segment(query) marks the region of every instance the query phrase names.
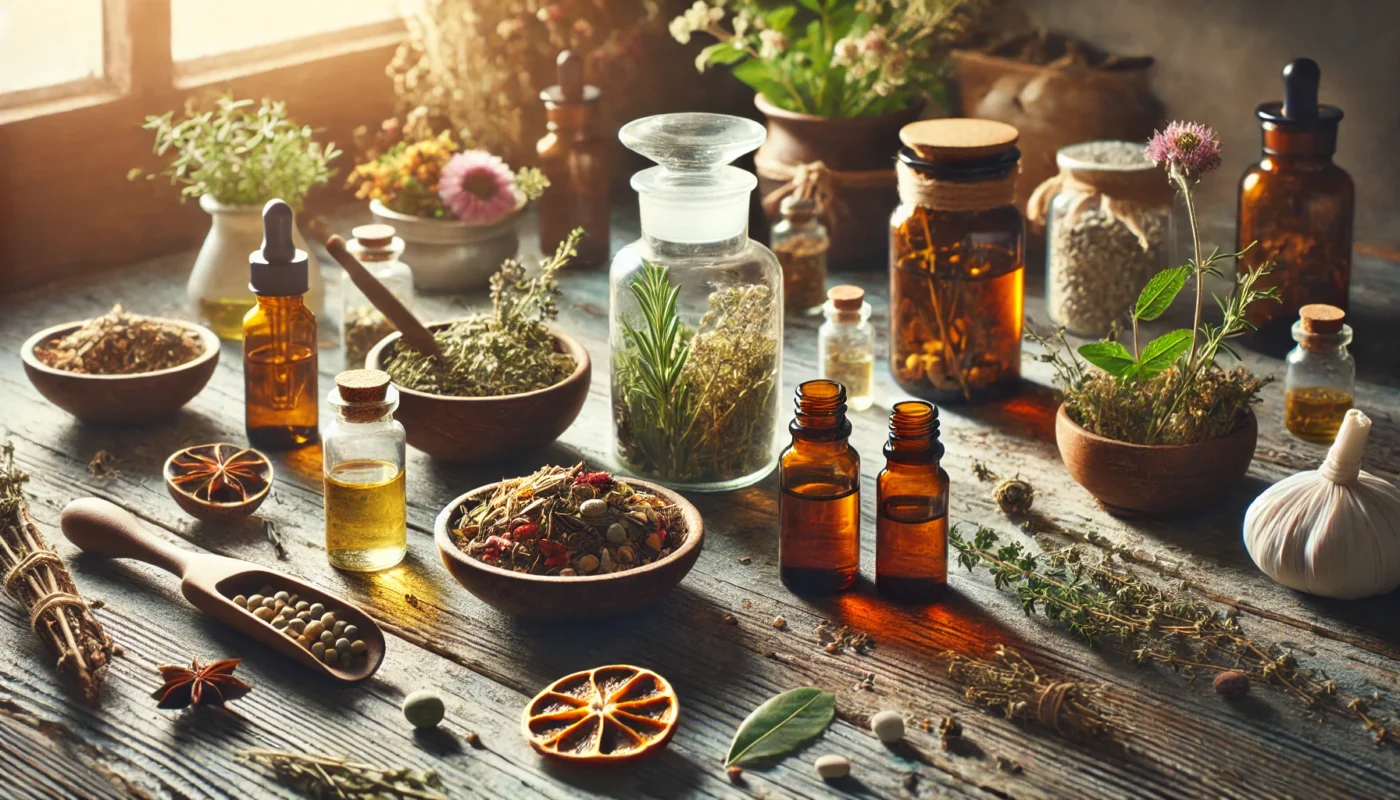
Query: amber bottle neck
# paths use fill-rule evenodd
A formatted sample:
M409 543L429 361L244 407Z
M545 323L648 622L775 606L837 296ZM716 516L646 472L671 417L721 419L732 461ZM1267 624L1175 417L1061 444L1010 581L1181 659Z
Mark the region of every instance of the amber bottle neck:
M1333 127L1310 129L1292 129L1268 123L1262 126L1263 151L1266 155L1311 163L1330 163L1336 148L1337 129Z
M546 102L546 116L547 130L556 134L562 139L570 141L581 141L598 137L596 103L558 103Z
M937 465L945 449L939 440L939 424L937 410L933 405L924 401L906 401L895 404L890 417L889 436L883 450L886 459L893 464L922 465Z
M843 385L829 380L819 379L804 382L798 387L795 400L795 415L789 428L795 442L846 442L853 428L846 416L846 394Z
M304 297L300 295L275 296L271 295L256 295L256 300L259 306L270 311L290 311L300 307L305 307Z

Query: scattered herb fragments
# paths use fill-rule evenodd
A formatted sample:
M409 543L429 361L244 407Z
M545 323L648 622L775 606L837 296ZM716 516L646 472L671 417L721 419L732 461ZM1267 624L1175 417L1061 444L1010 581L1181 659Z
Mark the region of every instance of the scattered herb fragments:
M835 693L812 688L797 688L774 696L755 709L739 726L725 760L727 766L763 760L775 760L789 754L808 741L822 734L833 720L835 713Z
M82 326L68 334L39 344L34 351L36 357L47 366L65 371L87 374L119 375L145 373L175 367L193 360L204 353L204 345L198 331L188 326L128 313L118 303L106 314L86 321Z
M1101 691L1097 686L1075 681L1056 681L1045 678L1017 653L1003 645L997 645L995 659L970 658L950 651L942 655L949 663L949 676L966 687L963 695L969 703L982 708L1000 712L1012 721L1037 723L1069 739L1084 740L1107 733L1111 729L1107 717L1095 707ZM945 718L939 729L942 739L955 738L961 734L961 727L952 718Z
M338 618L335 612L326 608L324 604L300 599L297 594L276 590L270 585L264 585L259 592L246 596L240 594L232 598L232 602L295 641L327 665L348 665L352 660L364 656L368 650L366 642L361 638L358 626Z
M413 349L404 342L399 343L386 369L395 384L413 390L444 396L479 397L521 394L553 386L568 377L577 366L572 356L560 351L545 321L558 317L557 298L562 294L555 275L576 253L576 246L583 230L576 229L561 243L554 255L541 263L539 274L527 278L524 267L514 260L507 260L490 280L492 312L471 315L434 334L447 363Z
M49 547L30 516L23 486L30 477L15 465L13 444L7 443L0 450L0 572L6 576L5 589L25 610L35 632L56 664L59 673L80 689L89 705L96 708L100 702L100 693L115 646L77 590L70 574L56 552Z
M839 625L822 619L817 626L816 631L819 642L827 652L834 655L849 650L859 655L865 655L876 646L875 640L867 634L855 631L844 625Z
M88 466L89 473L92 478L100 482L108 482L120 477L121 471L116 465L118 460L104 449L97 451L89 461Z
M1157 662L1193 678L1199 672L1244 672L1250 684L1268 685L1303 702L1309 708L1360 721L1379 743L1400 744L1400 727L1374 713L1365 699L1340 696L1334 683L1316 670L1302 668L1290 650L1276 643L1255 640L1244 633L1235 615L1217 612L1200 602L1169 592L1147 582L1128 569L1116 570L1106 561L1087 563L1077 548L1065 547L1034 555L1017 543L999 545L995 532L979 527L972 541L965 540L954 527L949 536L949 545L958 552L958 562L970 571L980 566L990 571L998 587L1013 587L1027 615L1037 612L1062 623L1092 646L1106 640L1135 663Z
M253 688L231 674L243 659L223 659L202 666L197 659L192 659L189 667L174 665L157 666L164 684L152 694L152 698L159 700L157 708L171 710L194 706L223 705L228 702L245 696Z
M675 731L679 712L679 702L673 689L663 677L653 671L626 665L611 665L571 674L556 681L536 695L525 708L521 727L531 747L543 755L574 763L597 765L628 763L658 754L666 747Z
M266 537L273 547L277 558L285 560L288 554L281 534L272 520L264 520L264 531Z
M567 577L624 571L655 562L671 554L688 535L680 511L661 497L634 488L606 472L588 471L582 463L569 467L547 466L527 477L501 482L488 497L468 501L461 509L453 530L457 547L474 559L516 572Z
M212 504L240 504L266 490L272 478L272 467L265 455L251 448L241 449L231 444L218 443L187 448L171 456L168 470L170 482L183 493L197 500Z
M994 490L994 498L1001 510L1008 515L1017 516L1023 515L1031 510L1035 494L1034 488L1027 482L1018 478L1013 478L999 483Z
M236 751L238 762L251 762L269 768L279 782L303 795L324 800L378 800L382 798L413 798L417 800L448 800L443 782L435 771L416 772L404 767L381 767L350 762L343 758L259 749Z

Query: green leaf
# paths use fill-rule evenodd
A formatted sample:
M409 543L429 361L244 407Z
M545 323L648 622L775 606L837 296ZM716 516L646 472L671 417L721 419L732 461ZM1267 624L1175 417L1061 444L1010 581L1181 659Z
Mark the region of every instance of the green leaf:
M821 14L822 10L821 5L815 0L798 0L798 3L815 14Z
M745 58L747 54L744 50L737 48L730 42L718 42L704 48L696 60L697 65L706 64L712 65L716 64L725 65L737 63Z
M1190 264L1164 270L1153 277L1143 289L1140 294L1133 313L1137 320L1150 321L1159 318L1170 306L1185 285L1192 272Z
M1178 360L1190 347L1192 334L1190 330L1178 329L1152 340L1144 347L1137 365L1137 371L1140 378L1147 379L1163 372Z
M784 32L797 12L797 7L794 5L785 5L777 8L769 12L766 16L766 22L769 28L776 31Z
M736 732L725 762L727 766L756 760L777 758L788 754L802 744L824 732L834 718L835 693L812 688L798 688L776 695L762 704L747 717Z
M1087 343L1078 348L1078 352L1085 360L1116 377L1125 377L1131 375L1135 370L1137 365L1132 356L1123 345L1117 342L1104 342Z

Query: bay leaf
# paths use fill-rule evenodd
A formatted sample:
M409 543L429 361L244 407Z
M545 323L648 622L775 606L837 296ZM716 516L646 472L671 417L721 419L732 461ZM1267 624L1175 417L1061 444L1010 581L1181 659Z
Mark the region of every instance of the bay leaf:
M726 758L726 766L753 761L776 758L786 755L802 744L824 732L834 718L835 706L835 693L807 687L790 690L770 698L752 712L738 728Z

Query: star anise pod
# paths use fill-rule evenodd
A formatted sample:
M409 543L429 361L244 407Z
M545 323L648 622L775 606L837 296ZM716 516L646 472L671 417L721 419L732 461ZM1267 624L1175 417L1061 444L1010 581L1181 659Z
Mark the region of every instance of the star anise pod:
M162 665L157 667L165 683L151 695L159 701L157 709L180 709L195 705L220 705L245 695L253 688L232 675L235 668L241 663L241 659L225 659L201 666L197 659L192 659L190 666Z
M199 500L215 503L239 503L264 490L271 478L271 467L265 456L253 449L236 450L232 445L219 443L188 448L172 457L170 465L170 481L182 491Z

